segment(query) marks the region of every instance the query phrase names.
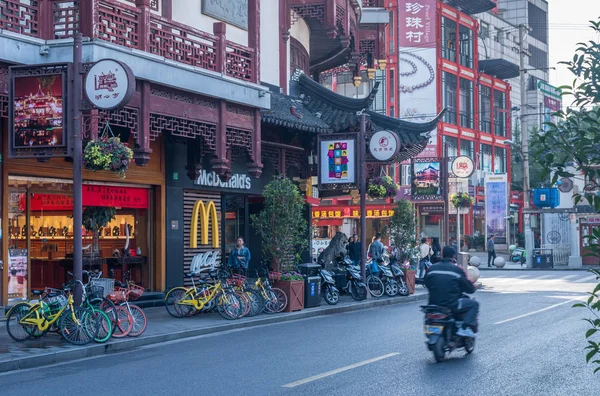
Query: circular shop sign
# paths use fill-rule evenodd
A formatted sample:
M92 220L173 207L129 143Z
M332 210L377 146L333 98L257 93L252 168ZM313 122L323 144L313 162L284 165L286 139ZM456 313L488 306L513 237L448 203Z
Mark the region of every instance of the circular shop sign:
M116 109L125 106L132 97L135 90L135 78L130 68L122 62L111 59L103 59L94 64L88 72L85 78L84 87L85 94L93 106L99 109L108 110Z
M369 143L369 150L374 159L378 161L390 161L397 155L400 148L400 143L398 137L395 133L385 130L387 131L380 131L373 134Z
M451 169L454 174L457 178L468 178L473 174L474 170L474 162L470 157L466 156L458 156L452 163Z

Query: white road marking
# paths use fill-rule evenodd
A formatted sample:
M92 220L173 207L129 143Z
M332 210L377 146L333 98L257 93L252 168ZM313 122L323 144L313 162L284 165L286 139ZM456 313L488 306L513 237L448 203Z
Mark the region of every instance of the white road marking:
M575 283L581 283L591 281L595 281L596 279L596 275L592 275L587 277L573 281Z
M536 280L540 280L552 278L555 276L550 274L548 275L543 275L532 279Z
M503 324L509 322L529 316L549 310L563 305L576 302L581 300L581 298L575 298L577 299L572 299L546 307L542 309L531 312L511 318L501 321L494 323L496 325Z
M566 280L571 279L577 277L577 275L569 275L556 279L559 280Z
M327 372L310 377L294 382L282 386L288 388L292 388L324 378L335 375L342 372L350 370L369 364L385 359L398 355L400 354L396 352L395 353L391 353L378 357L370 359L364 361L340 368Z

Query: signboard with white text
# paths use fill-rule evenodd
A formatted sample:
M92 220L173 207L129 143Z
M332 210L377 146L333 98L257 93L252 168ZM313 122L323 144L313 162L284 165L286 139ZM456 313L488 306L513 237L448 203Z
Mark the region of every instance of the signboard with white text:
M379 131L373 134L369 142L369 151L371 155L375 160L383 162L390 161L397 155L400 148L400 143L397 135L390 131L385 130L383 131Z
M98 109L109 110L120 108L127 104L133 95L135 88L135 78L130 68L122 62L110 59L103 59L94 64L87 73L84 84L84 91L91 104Z

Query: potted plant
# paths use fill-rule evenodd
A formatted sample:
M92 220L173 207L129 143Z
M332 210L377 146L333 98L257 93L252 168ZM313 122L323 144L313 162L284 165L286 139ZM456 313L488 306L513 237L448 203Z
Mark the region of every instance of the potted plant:
M378 176L369 180L368 184L367 193L368 196L373 199L379 199L392 198L396 196L398 191L398 185L388 176Z
M272 261L275 272L288 273L287 277L283 277L274 285L287 293L288 301L287 312L304 309L304 279L296 273L294 266L298 256L308 246L308 225L305 215L305 205L303 197L298 188L290 179L283 177L276 177L266 185L263 193L264 199L263 209L257 214L250 217L253 225L262 240L262 250L266 259Z
M121 142L119 137L102 137L89 141L84 149L83 158L84 165L87 170L98 171L104 170L114 172L124 178L129 166L129 164L133 157L133 152L126 143Z
M405 200L398 200L393 215L387 228L386 232L390 235L390 239L398 249L405 251L411 261L402 267L405 274L405 279L411 295L415 291L416 273L415 269L418 261L418 248L414 247L416 245L415 234L415 213L413 204L409 201Z
M84 228L88 231L92 232L93 237L92 241L92 250L94 254L99 254L99 230L102 228L107 226L109 222L116 218L116 210L112 207L107 207L89 206L84 209L82 215L82 221Z
M450 197L450 202L457 208L467 208L471 207L474 202L474 200L468 193L460 192L459 193L453 194Z

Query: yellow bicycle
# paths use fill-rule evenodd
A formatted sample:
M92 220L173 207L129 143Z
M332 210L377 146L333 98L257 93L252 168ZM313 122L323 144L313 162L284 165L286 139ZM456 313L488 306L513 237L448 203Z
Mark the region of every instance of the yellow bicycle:
M231 287L227 283L220 280L212 284L206 281L200 280L194 283L194 278L198 274L189 274L186 276L192 279L192 286L187 288L185 287L175 287L168 292L165 297L165 305L168 313L172 316L178 318L191 316L203 310L212 309L216 308L223 318L228 319L237 319L241 317L243 312L243 306L239 298Z
M38 338L44 335L53 327L58 329L66 340L73 344L83 345L95 340L99 330L99 322L91 309L80 307L75 307L72 294L65 295L63 290L47 289L43 291L33 291L34 295L40 296L40 301L34 300L27 302L21 302L12 307L6 314L6 325L9 336L16 341L23 341L33 338Z

